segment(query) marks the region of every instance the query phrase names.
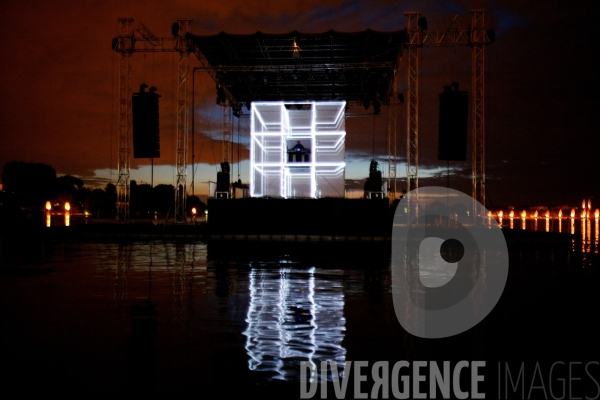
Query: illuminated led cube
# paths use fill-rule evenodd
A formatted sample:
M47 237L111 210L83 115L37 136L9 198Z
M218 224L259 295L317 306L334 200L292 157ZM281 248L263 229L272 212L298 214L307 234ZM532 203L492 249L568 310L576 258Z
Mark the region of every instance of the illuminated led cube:
M344 197L345 181L345 101L311 102L280 102L252 102L251 113L250 178L250 193L252 197L307 198L334 197Z

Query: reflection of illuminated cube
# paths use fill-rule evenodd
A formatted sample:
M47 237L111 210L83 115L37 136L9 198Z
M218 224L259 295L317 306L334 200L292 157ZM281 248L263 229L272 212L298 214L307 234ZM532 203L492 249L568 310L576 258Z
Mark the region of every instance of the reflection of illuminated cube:
M250 194L253 198L266 196L287 198L300 197L344 197L345 167L345 101L313 102L281 102L252 102L251 119ZM297 147L299 141L301 146Z
M246 346L249 370L271 374L272 379L292 380L298 378L298 362L305 361L319 367L322 361L336 362L340 376L346 359L346 349L343 345L346 328L346 320L344 316L344 298L343 287L331 281L320 281L314 277L321 272L314 268L306 269L298 267L281 269L269 268L252 268L249 273L248 282L250 297L246 319L247 327L243 334L247 337ZM328 274L338 274L342 271L328 270ZM332 379L329 372L328 380Z

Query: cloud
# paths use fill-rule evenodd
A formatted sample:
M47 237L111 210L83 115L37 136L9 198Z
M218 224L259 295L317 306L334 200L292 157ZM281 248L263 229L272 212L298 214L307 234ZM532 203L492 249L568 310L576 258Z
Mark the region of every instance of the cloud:
M117 18L129 15L142 22L157 36L170 36L170 24L183 15L192 17L194 34L212 34L225 31L234 33L308 31L380 29L402 29L405 25L404 11L420 9L428 20L430 29L446 29L456 14L468 24L468 9L487 8L486 25L497 29L497 42L486 50L486 136L489 188L493 198L512 198L532 201L600 195L598 187L590 182L600 173L600 164L593 161L600 146L597 128L600 124L595 97L600 89L597 57L591 49L599 3L587 1L572 3L567 13L562 2L470 1L378 1L310 0L294 3L271 0L233 2L215 1L193 2L184 1L74 2L63 8L55 3L8 0L1 3L0 50L4 56L0 68L0 165L15 160L48 163L59 172L94 179L94 171L117 167L119 55L110 49L110 42L117 33ZM422 169L433 169L444 164L437 161L437 94L454 79L460 82L462 88L470 89L470 48L424 49L421 53L419 162ZM143 81L158 87L161 96L161 158L157 164L174 164L177 53L132 55L132 86L135 91ZM220 162L219 108L215 104L214 82L200 73L196 74L198 114L196 143L199 159L211 165ZM372 117L348 118L347 155L367 164L372 156L374 136L376 158L387 158L387 116L384 108L373 124ZM406 152L406 108L399 110L398 153L401 158ZM398 75L398 90L407 93L406 66L403 58ZM145 160L132 160L132 167L147 164ZM242 146L242 158L248 157L246 147Z

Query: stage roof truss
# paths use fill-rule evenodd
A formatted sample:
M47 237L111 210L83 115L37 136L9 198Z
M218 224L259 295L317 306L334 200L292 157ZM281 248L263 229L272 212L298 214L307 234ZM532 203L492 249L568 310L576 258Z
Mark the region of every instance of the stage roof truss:
M366 31L354 33L343 33L331 31L320 34L303 34L295 31L287 34L264 34L259 32L248 35L235 35L223 33L207 36L187 35L198 58L204 61L198 69L207 71L214 77L217 85L225 88L231 105L248 104L253 101L306 101L343 100L350 102L378 101L388 105L393 92L393 84L406 36L406 30L387 32Z

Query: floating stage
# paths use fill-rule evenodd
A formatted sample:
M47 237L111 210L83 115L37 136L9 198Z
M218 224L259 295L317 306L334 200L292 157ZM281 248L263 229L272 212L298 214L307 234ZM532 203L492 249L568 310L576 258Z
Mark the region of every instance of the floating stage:
M390 237L394 210L390 208L388 200L345 199L341 198L301 199L251 198L232 200L208 199L209 214L208 224L211 235L248 235L293 236L307 238L303 240L316 240L316 237L348 237L357 240Z

